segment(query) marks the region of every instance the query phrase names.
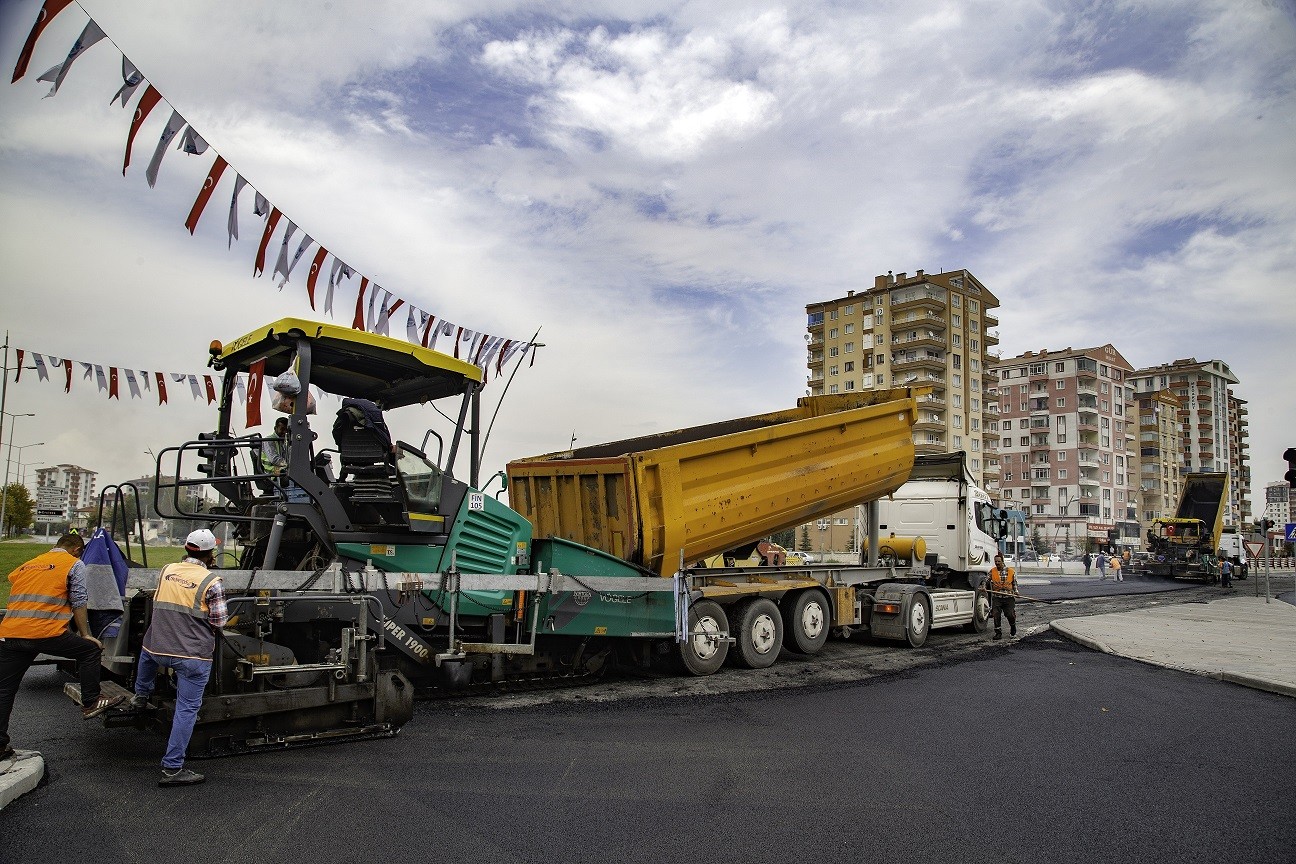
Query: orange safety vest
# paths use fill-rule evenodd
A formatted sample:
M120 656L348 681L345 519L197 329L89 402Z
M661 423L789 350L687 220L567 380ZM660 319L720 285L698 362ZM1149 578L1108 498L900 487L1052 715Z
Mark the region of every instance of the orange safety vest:
M68 590L68 575L78 559L61 548L40 555L17 568L9 576L11 591L5 616L0 623L0 638L37 639L56 637L65 632L73 616Z
M1015 569L1008 567L1006 575L1001 573L997 567L993 567L989 574L989 586L991 591L1003 593L1013 593L1015 590Z

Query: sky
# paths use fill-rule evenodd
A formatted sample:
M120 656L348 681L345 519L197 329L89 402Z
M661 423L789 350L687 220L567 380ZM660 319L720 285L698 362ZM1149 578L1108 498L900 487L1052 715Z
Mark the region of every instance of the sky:
M1280 453L1296 443L1291 351L1296 308L1296 0L1161 0L1139 3L1048 0L820 2L553 2L378 0L374 2L79 0L44 30L25 78L0 89L0 324L13 347L106 365L201 374L211 339L231 340L279 317L312 317L300 270L286 286L251 273L261 224L243 195L239 242L227 243L228 172L192 237L182 225L213 157L170 152L152 189L143 173L169 111L160 105L142 126L127 176L119 170L131 112L109 101L120 85L123 52L229 164L315 239L402 299L471 329L545 344L508 386L492 380L483 395L487 418L499 409L484 458L488 472L526 456L790 407L806 392L805 305L869 288L879 273L968 269L998 297L1002 354L1113 344L1136 367L1192 357L1227 361L1249 406L1253 506L1286 468ZM215 427L214 411L190 399L109 401L78 374L71 393L28 372L7 391L6 416L4 453L25 465L74 463L98 472L101 486L151 473L153 452ZM0 2L0 69L9 73L40 7L39 0ZM64 58L90 16L109 36L77 59L55 97L37 76ZM397 436L415 442L445 423L424 408L392 415ZM338 295L337 321L347 325L356 282Z

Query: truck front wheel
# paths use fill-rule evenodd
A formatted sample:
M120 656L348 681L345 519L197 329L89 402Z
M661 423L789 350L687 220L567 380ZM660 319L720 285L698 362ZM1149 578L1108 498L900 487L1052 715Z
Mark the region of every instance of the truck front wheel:
M689 632L685 641L678 645L680 662L686 672L695 676L706 676L714 673L723 665L728 651L727 637L729 629L728 620L722 607L713 601L703 600L691 605L689 612Z
M916 592L911 599L907 615L906 628L906 636L909 646L919 648L924 645L930 628L931 616L930 602L926 594Z
M736 653L730 656L737 666L753 669L761 669L769 667L776 661L782 645L784 626L778 607L772 600L765 598L752 598L743 601L734 607L734 631Z
M966 632L977 633L984 633L989 630L991 610L990 597L987 591L982 587L978 587L974 593L973 608L973 616L971 621L963 625Z
M828 598L822 591L811 589L794 594L783 602L784 643L792 652L808 655L817 654L826 644L830 632L831 616Z

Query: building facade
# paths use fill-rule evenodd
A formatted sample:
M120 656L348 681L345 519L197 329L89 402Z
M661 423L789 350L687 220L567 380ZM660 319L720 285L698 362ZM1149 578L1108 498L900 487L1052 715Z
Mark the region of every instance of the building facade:
M912 277L905 273L877 276L871 289L807 305L808 393L818 395L911 386L930 386L932 392L921 400L913 438L918 453L943 453L964 449L972 475L995 496L999 473L995 447L998 439L996 378L992 368L999 356L990 349L997 344L997 298L966 269L928 275L919 269Z
M999 446L1001 505L1029 513L1029 533L1057 553L1080 551L1096 544L1107 545L1114 531L1121 545L1139 545L1136 429L1139 425L1127 376L1133 368L1111 344L1094 348L1030 351L998 362Z
M1296 489L1292 489L1286 481L1278 481L1265 485L1265 507L1261 516L1272 520L1277 528L1293 522L1292 515L1296 510Z
M71 511L79 510L98 503L97 498L96 483L97 473L75 465L61 464L57 466L41 468L36 471L37 485L68 489L68 506Z
M1230 492L1224 519L1226 525L1239 526L1249 513L1250 474L1247 436L1248 430L1245 402L1235 397L1231 388L1240 382L1225 362L1217 360L1199 361L1194 358L1185 358L1157 366L1136 370L1130 377L1137 395L1169 389L1182 403L1177 413L1181 429L1181 472L1227 472L1230 478Z
M1159 518L1174 517L1182 487L1181 467L1182 438L1178 412L1183 403L1169 389L1148 393L1137 394L1139 447L1138 476L1140 503L1139 514L1144 527Z

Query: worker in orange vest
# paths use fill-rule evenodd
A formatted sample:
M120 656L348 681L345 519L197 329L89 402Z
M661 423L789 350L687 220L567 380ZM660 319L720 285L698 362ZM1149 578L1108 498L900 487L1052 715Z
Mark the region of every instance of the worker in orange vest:
M20 566L9 574L11 589L4 617L0 622L0 760L14 754L7 730L20 681L39 654L76 660L81 687L83 719L96 717L124 700L124 696L109 697L101 694L100 680L102 643L91 635L87 610L88 594L80 556L85 544L79 536L71 533L60 538L55 547ZM74 623L78 636L67 629Z
M1006 567L1002 554L996 554L993 567L988 575L988 590L990 591L994 618L994 640L1002 639L1001 615L1006 615L1010 626L1010 636L1015 636L1017 631L1016 624L1015 599L1018 594L1015 571L1012 567Z

